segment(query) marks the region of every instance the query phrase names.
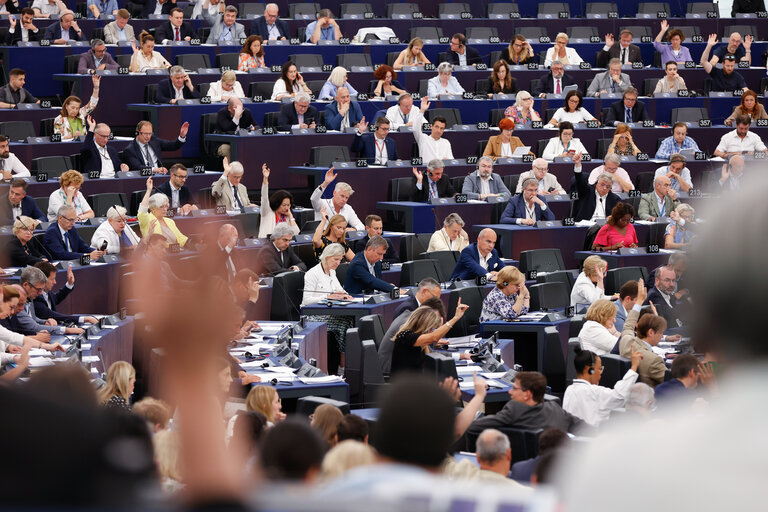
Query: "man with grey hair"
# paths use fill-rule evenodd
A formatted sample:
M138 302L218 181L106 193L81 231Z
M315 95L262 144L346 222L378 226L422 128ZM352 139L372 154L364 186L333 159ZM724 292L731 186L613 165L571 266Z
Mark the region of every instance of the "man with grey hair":
M206 262L210 269L210 273L218 276L230 282L237 273L237 269L232 258L232 253L237 245L238 237L238 232L236 227L228 222L219 227L216 244L209 244L208 255Z
M498 430L493 428L489 428L482 431L478 437L476 443L476 455L480 470L477 479L484 482L502 484L506 484L521 490L532 490L507 477L510 470L512 458L512 452L509 439L505 434Z
M57 212L57 221L49 226L45 233L43 241L45 247L54 260L76 260L85 254L89 254L92 261L98 260L105 253L87 245L80 236L74 226L76 219L75 208L70 205L62 205Z
M91 41L91 50L82 54L79 58L77 72L79 74L85 74L89 73L93 74L98 70L118 70L118 64L106 50L106 43L101 39L96 38Z
M126 216L126 208L116 205L109 208L106 213L107 221L100 224L93 234L91 241L91 245L95 247L100 247L106 241L107 243L106 254L120 254L123 249L129 250L134 248L141 242L140 238L128 224Z
M386 117L390 120L390 129L396 131L403 126L413 126L413 118L419 108L413 109L414 105L413 98L409 93L399 95L397 104L386 110Z
M443 228L433 233L428 246L427 252L446 251L452 251L461 252L469 243L468 235L463 228L465 224L464 220L456 213L451 213L444 218Z
M561 94L565 92L565 87L576 84L575 79L570 75L564 73L564 66L562 62L558 60L554 60L551 64L549 73L544 75L539 78L539 84L531 92L532 96L545 98L547 94Z
M227 101L227 106L221 109L217 112L216 125L216 130L220 133L235 134L239 129L251 131L256 130L257 124L253 118L251 111L243 106L241 99L231 95ZM229 144L221 144L217 149L217 154L222 157L229 159L231 156L231 148Z
M430 298L440 298L442 290L440 283L434 278L428 277L421 280L413 293L408 295L407 299L395 309L392 318L396 318L405 311L413 311L419 307L424 302Z
M628 74L622 72L622 64L621 60L617 58L612 58L608 64L608 69L604 72L596 74L587 91L587 96L599 97L602 94L622 93L628 88L632 86L630 78Z
M169 79L163 81L158 84L155 97L156 103L165 104L175 104L180 100L187 99L200 98L199 94L195 89L189 76L182 66L176 65L169 68Z
M355 191L346 183L342 182L338 182L335 187L331 198L322 198L323 194L327 187L336 179L336 175L332 166L326 173L323 183L314 190L310 198L315 214L315 220L322 220L324 225L328 219L334 215L342 215L347 221L348 229L361 230L365 228L352 207L348 202L350 197ZM325 214L328 218L323 218Z
M643 220L655 221L659 218L664 217L669 217L670 214L680 203L677 197L677 193L671 188L671 180L664 174L656 176L654 180L654 189L652 192L642 195L640 201L638 208L638 217Z
M521 174L518 179L515 193L518 194L522 193L522 185L525 180L531 178L536 178L538 185L538 194L543 195L556 194L563 195L567 193L559 183L556 176L548 172L548 162L542 158L538 158L533 161L531 170Z
M658 168L655 172L655 177L665 175L670 181L670 188L676 192L688 192L693 186L690 170L686 167L686 159L684 155L676 153L670 156L669 164Z
M226 157L223 161L224 170L221 177L213 184L211 192L216 202L217 206L224 206L227 211L238 211L245 214L245 208L255 206L251 202L248 195L247 188L241 183L244 173L243 165L237 161L229 162Z
M594 185L590 185L581 165L582 159L581 154L576 154L573 159L574 166L575 184L571 191L576 193L575 203L572 210L575 221L594 221L607 218L613 208L621 199L618 195L612 192L613 178L610 173L602 173L597 179Z
M51 344L46 342L51 338L49 334L32 337L19 332L15 332L6 327L7 322L3 322L0 326L0 367L9 362L15 362L15 356L11 354L21 352L21 347L27 345L33 348L41 348L52 352L57 351L65 351L60 343ZM39 337L47 340L45 341L40 341Z
M351 294L359 294L375 290L389 292L395 288L395 286L382 280L381 260L384 258L389 242L381 236L373 236L368 242L364 251L357 253L350 263L346 275L344 285L345 290Z
M44 289L47 282L47 278L41 269L29 266L22 270L20 281L19 289L21 295L19 299L19 310L15 314L17 324L20 329L37 333L36 340L43 342L50 341L50 335L79 334L83 333L84 329L76 327L67 327L59 324L53 319L45 320L38 317L35 312L34 301ZM47 334L40 335L41 331Z
M99 171L99 177L104 178L110 178L114 177L116 172L121 171L126 172L130 170L128 163L122 163L116 149L108 145L111 134L111 128L105 123L97 123L89 116L87 119L89 129L81 148L80 153L84 174L88 174L91 171Z
M308 129L315 129L320 115L315 107L310 105L310 95L303 91L296 94L292 103L287 103L281 107L278 119L278 130L284 131L288 131L295 128Z
M614 153L604 156L604 164L596 167L590 172L588 182L591 185L595 184L599 176L604 173L608 173L613 177L613 181L611 191L617 194L634 190L634 186L629 175L626 170L620 167L621 157Z
M288 271L306 271L307 267L298 256L290 245L294 235L293 231L288 223L282 222L276 225L271 235L271 243L268 243L259 253L259 265L257 269L258 273L262 275L274 275Z
M649 120L653 120L649 114L643 102L637 100L639 93L636 88L630 86L624 89L622 99L611 104L604 122L606 126L617 126L623 123L637 123Z
M271 40L286 40L289 36L289 28L286 22L279 19L279 9L277 4L269 2L266 6L262 17L257 18L251 25L250 30L250 35L260 35L265 46Z
M414 112L414 109L411 110L412 114L412 122L414 127L413 134L419 149L419 155L424 163L434 159L439 159L441 160L454 158L450 141L441 137L447 126L447 122L445 118L441 116L433 116L431 124L431 131L430 135L423 134L421 128L423 122L425 121L424 114L428 109L430 105L429 98L425 97L421 100L420 108Z
M425 185L424 180L424 174L415 167L412 170L414 176L410 200L417 202L428 202L434 199L445 197L453 197L456 193L448 177L443 175L444 169L444 165L442 160L436 158L428 161L426 172L428 177Z
M490 197L499 197L505 200L509 200L511 196L510 192L499 175L493 172L493 159L489 156L482 156L478 161L478 165L476 170L464 179L462 193L467 195L468 199L481 200L485 200Z
M534 178L527 178L522 185L522 193L511 198L500 218L499 222L502 224L511 224L533 226L537 221L544 220L554 220L554 215L545 202L543 197L538 195L538 181Z
M245 31L243 25L237 22L238 9L234 5L230 5L225 8L224 12L220 14L221 18L212 25L210 33L206 41L207 44L239 44L240 40L246 38ZM210 24L214 19L209 19Z

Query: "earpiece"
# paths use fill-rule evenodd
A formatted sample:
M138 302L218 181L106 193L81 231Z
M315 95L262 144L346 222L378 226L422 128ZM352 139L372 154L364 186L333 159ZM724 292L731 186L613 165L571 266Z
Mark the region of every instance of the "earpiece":
M509 283L507 281L503 281L502 284L503 288L504 287L508 286Z
M590 351L591 357L591 366L588 372L589 375L593 375L595 372L595 370L594 365L595 367L594 353Z

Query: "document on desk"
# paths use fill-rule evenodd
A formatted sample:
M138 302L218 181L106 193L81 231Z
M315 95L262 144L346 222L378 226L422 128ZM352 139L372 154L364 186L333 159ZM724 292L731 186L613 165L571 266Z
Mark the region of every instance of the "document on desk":
M500 372L484 372L479 375L483 376L487 379L497 379L503 377L507 373L504 371Z
M295 370L294 369L294 368L283 366L269 366L263 369L265 370L265 371L273 373L282 374L293 374Z
M46 357L30 357L29 364L29 368L37 368L54 365L53 359Z
M340 376L334 375L326 375L328 376L312 377L299 377L300 381L305 384L322 384L340 382L344 382Z
M478 374L482 373L482 368L477 365L470 365L466 366L456 366L457 375L466 377L467 376L472 376L476 371Z
M447 338L449 344L449 348L470 348L475 346L482 339L476 335L470 335L468 336L464 336L451 338Z
M544 312L532 312L524 315L517 316L517 319L521 321L525 321L534 322L539 321L548 313Z
M474 389L474 382L471 380L465 380L459 382L459 386L460 390L470 390Z
M29 353L30 357L51 357L53 354L47 350L40 348L33 348L35 349L30 349Z
M496 380L490 379L486 379L486 384L490 387L494 388L503 389L509 387L509 386L502 383Z
M258 376L262 382L269 382L275 379L279 382L292 382L296 380L296 377L293 375L280 375L267 373L267 372L260 371L258 372L254 372L251 374Z

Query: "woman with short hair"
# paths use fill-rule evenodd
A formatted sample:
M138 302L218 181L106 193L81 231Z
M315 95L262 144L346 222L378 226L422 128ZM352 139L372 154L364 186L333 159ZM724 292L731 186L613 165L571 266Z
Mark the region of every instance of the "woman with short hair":
M188 237L183 234L176 225L174 220L166 217L170 201L166 195L161 193L151 194L154 188L152 176L146 180L146 192L139 206L138 213L138 220L143 238L147 238L151 234L157 234L164 237L167 245L178 243L180 247L184 247L188 241Z
M210 86L207 95L210 98L211 102L227 102L231 97L244 98L245 95L241 85L237 80L236 72L229 70L222 73L220 80L210 83Z
M567 47L569 39L568 35L566 33L562 32L557 34L554 45L547 50L545 58L544 66L548 68L552 65L552 62L556 60L560 62L564 65L579 65L583 60L573 47Z
M436 100L442 94L462 94L466 91L459 83L456 77L452 76L453 69L453 65L447 62L441 62L437 68L438 75L428 80L428 98Z
M512 106L505 108L504 117L510 118L514 121L515 125L527 125L534 121L541 121L541 117L537 111L533 108L534 104L534 100L531 94L527 91L519 91L516 96L515 102Z
M331 72L327 80L321 89L318 99L323 100L332 100L336 97L338 88L343 87L348 89L350 96L357 96L358 92L349 83L347 79L348 73L346 69L342 66L336 66Z
M33 265L45 259L46 254L44 248L41 243L33 238L35 228L40 224L40 221L26 216L21 216L14 222L12 232L14 237L10 238L6 246L6 252L8 256L8 262L10 267L24 267Z
M428 247L427 252L446 251L453 251L460 252L469 245L468 235L463 228L465 223L461 217L456 213L451 213L444 219L443 228L433 234L430 240Z
M616 307L611 301L604 299L598 299L590 305L585 317L585 322L580 331L578 336L583 350L589 350L598 355L604 355L610 353L618 341L620 334L616 329L614 325L617 311Z
M583 270L578 276L571 292L571 306L576 306L579 304L591 304L597 300L602 299L612 299L612 296L605 296L605 286L604 281L608 266L607 261L596 255L591 255L584 260L583 265Z
M72 206L75 210L77 222L81 222L86 219L93 218L95 214L83 195L80 190L84 182L83 174L75 170L68 170L59 177L60 188L54 191L50 194L47 214L49 221L56 222L58 215L58 211L61 206L68 205Z
M483 301L480 323L498 320L512 320L528 312L530 305L530 293L525 285L525 277L518 268L510 265L502 268L497 275L496 286L491 290Z

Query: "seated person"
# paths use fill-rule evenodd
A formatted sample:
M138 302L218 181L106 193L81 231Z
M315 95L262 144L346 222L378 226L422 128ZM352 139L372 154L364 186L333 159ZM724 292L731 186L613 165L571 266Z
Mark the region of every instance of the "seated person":
M582 349L590 351L599 356L611 353L619 339L620 333L614 326L617 311L617 307L609 300L603 299L598 299L591 304L585 316L585 321L578 335Z
M331 72L326 82L324 83L318 96L320 100L331 100L335 98L340 87L344 87L349 91L350 95L357 96L358 92L351 85L347 80L347 69L341 66L336 66Z
M399 96L398 99L397 104L387 109L386 116L390 121L390 128L394 131L403 126L413 126L413 119L419 110L419 107L414 107L413 97L410 94L406 93Z
M365 119L358 103L351 100L350 91L345 87L338 87L335 101L328 104L325 109L325 122L327 130L336 130L343 131L349 127L356 127Z
M447 62L455 66L461 66L476 65L484 61L477 50L466 45L466 38L465 34L458 32L453 35L450 42L449 50L446 54L446 62Z
M480 84L477 88L478 94L486 94L490 99L495 94L516 94L518 90L516 79L511 76L508 64L503 60L498 60L493 66L491 75L486 82Z
M489 156L482 156L478 161L477 169L464 179L462 189L462 193L467 195L468 199L478 200L485 200L490 197L500 197L506 200L510 200L511 194L504 183L500 175L493 172L493 159Z
M672 362L670 366L670 379L658 385L654 391L654 395L660 405L664 405L669 401L677 405L693 406L695 401L701 398L696 389L701 378L701 384L710 384L714 382L714 374L708 362L700 363L698 357L693 354L679 354Z
M683 78L678 73L678 64L674 61L668 61L665 65L665 76L658 81L654 90L651 96L655 96L661 93L672 93L676 94L681 90L687 90L688 88Z
M431 131L429 135L424 134L420 129L411 130L419 149L419 154L423 161L428 162L433 159L439 159L441 160L454 158L450 141L441 137L447 126L447 120L441 116L433 116L431 120ZM422 98L420 107L415 113L412 120L413 126L418 127L425 121L424 114L429 107L430 103L427 98Z
M65 45L70 41L79 41L83 40L83 33L74 19L74 13L69 10L65 10L60 13L59 20L48 26L45 33L44 39L51 40L52 44L57 45Z
M391 370L392 355L394 348L394 338L396 334L415 310L421 306L426 306L436 310L442 319L446 317L445 308L440 298L441 288L440 284L434 278L426 278L419 282L416 292L408 296L393 314L393 320L386 331L378 349L378 358L383 374L389 377Z
M738 155L734 155L729 158L727 162L722 165L720 177L717 182L718 186L714 188L727 192L740 191L742 187L742 182L744 177L743 173L745 164L744 158Z
M281 72L281 77L276 80L272 93L271 100L279 100L286 96L294 97L298 93L303 92L308 95L313 94L303 79L295 63L289 61L283 64Z
M722 69L716 67L710 63L709 57L710 51L715 44L717 44L719 37L715 34L710 34L707 44L701 56L700 63L704 69L709 75L712 81L710 91L719 91L730 92L738 90L742 90L746 92L748 89L745 79L736 69L736 57L733 55L725 55L722 60Z
M246 37L244 26L236 21L238 13L238 9L233 5L228 5L220 15L207 19L211 25L211 30L205 44L228 44L232 43L237 44Z
M168 22L160 24L156 29L155 34L155 39L163 45L167 44L168 42L187 41L197 37L197 35L192 27L189 23L184 23L184 12L181 8L175 7L170 10Z
M695 214L694 208L687 203L680 203L670 215L670 222L667 227L665 233L665 249L674 249L685 250L695 236L694 232L687 229L692 225L692 221Z
M54 119L53 126L54 133L61 135L62 140L72 140L86 134L87 132L87 119L98 104L99 98L99 86L101 77L93 74L92 79L94 88L89 102L84 107L80 98L76 96L69 96L64 101L59 115Z
M588 153L579 139L574 137L574 128L573 124L567 121L563 121L558 124L559 135L550 139L541 156L544 160L552 161L557 157L573 157L580 154Z
M199 98L200 95L194 87L189 76L182 66L177 65L170 67L169 74L170 76L168 80L162 80L158 85L156 92L155 101L162 104L176 104L177 101L183 99L192 99Z
M521 34L516 34L507 47L502 49L500 58L511 65L524 65L535 62L535 53L529 41Z
M556 35L556 36L554 45L547 50L545 57L544 66L548 67L552 66L553 61L557 60L564 65L570 65L577 66L583 61L574 48L568 47L567 46L569 39L568 34L561 32Z
M753 39L751 35L747 35L742 42L742 36L737 32L732 32L729 37L727 44L720 46L713 51L713 55L709 62L714 67L718 62L722 62L726 56L734 56L737 61L745 61L751 65L751 46Z
M441 62L437 68L438 75L428 80L428 99L438 100L440 94L449 94L462 95L465 91L456 78L452 76L453 65L447 62Z
M367 216L364 221L365 225L366 236L358 240L352 241L351 246L352 250L356 253L364 250L368 240L375 236L382 236L383 230L383 223L380 216L373 214ZM387 251L382 261L395 262L399 262L399 258L395 253L393 245L390 243L388 246Z
M329 41L337 41L342 37L342 33L330 9L321 9L317 14L317 20L308 24L305 30L306 43L317 44L319 40Z
M695 140L687 136L687 124L683 122L678 122L672 127L673 131L671 136L664 139L661 143L654 158L659 159L669 159L672 154L676 153L680 153L684 150L692 150L697 153L700 150Z
M238 71L247 72L251 69L266 68L265 59L265 54L262 43L263 40L261 36L257 35L250 35L245 41L239 55L238 64Z
M99 225L92 237L91 244L95 247L100 247L105 242L107 242L106 254L119 254L125 249L133 249L142 241L139 237L128 224L125 207L119 206L113 206L108 209L106 213L107 221Z
M499 121L499 127L500 131L499 135L494 135L490 137L482 155L489 156L494 160L497 158L511 158L517 147L525 147L525 144L521 141L519 137L512 135L516 126L515 122L511 118L505 117Z
M481 323L500 320L511 320L528 313L530 302L530 294L525 285L525 277L515 266L505 266L497 274L496 285L483 300L480 318Z
M138 213L138 220L142 235L145 238L152 234L158 234L163 236L166 241L166 245L177 244L183 248L189 239L178 228L173 219L165 217L170 203L167 195L160 193L152 194L154 187L152 177L148 177L146 183L146 192L139 206Z
M390 130L390 122L385 116L381 116L376 119L374 132L368 132L368 123L362 121L360 122L351 147L352 151L357 153L359 158L365 158L369 165L385 165L389 160L394 161L398 160L396 145L394 139L387 137Z
M628 281L622 285L619 291L619 297L616 303L616 315L614 319L614 327L620 332L623 328L628 313L637 302L638 285L638 281ZM615 354L616 347L610 351Z
M505 209L500 218L499 223L506 224L526 225L531 226L535 225L537 221L544 220L554 220L554 215L545 202L542 197L538 195L538 181L534 178L528 178L522 185L522 194L513 196L509 201Z
M0 197L0 226L8 226L13 224L18 216L26 216L45 223L48 220L46 216L40 209L33 198L27 196L28 181L18 178L14 178L10 183L7 196Z
M442 160L436 159L428 161L426 172L428 177L426 185L424 182L424 174L415 167L411 168L414 175L412 184L411 201L418 202L428 202L434 199L442 197L452 197L457 193L453 187L448 177L443 174L444 166Z
M578 198L573 205L573 210L576 221L604 219L617 203L622 199L611 191L614 181L613 175L607 172L602 172L591 186L586 175L582 172L581 155L575 155L574 160L574 178L575 182L573 188L578 194ZM618 170L618 164L614 162L615 166Z
M676 327L683 327L682 317L684 310L676 295L677 285L677 273L669 266L665 265L656 269L654 273L654 287L648 292L646 300L641 304L648 305L653 305L652 310L666 321L669 326Z
M46 19L51 17L51 15L57 15L68 10L66 6L61 0L34 0L29 4L32 9L35 18L41 18Z
M191 192L186 184L186 180L188 176L188 170L182 163L175 163L169 170L170 180L157 187L157 190L170 198L170 207L176 210L183 215L187 215L193 210L197 210L198 206L194 202Z
M246 187L242 183L244 172L243 164L237 161L230 162L224 157L223 164L224 171L219 179L213 184L211 194L215 198L217 206L224 206L227 211L234 211L238 210L242 213L245 213L245 207L256 206L251 203Z
M284 131L288 131L294 128L315 129L319 120L319 114L317 108L310 105L310 97L308 93L302 92L296 93L294 101L281 106L280 113L278 119L278 130Z
M537 111L533 108L534 104L533 96L527 91L520 91L516 94L515 103L511 106L506 108L503 117L510 118L514 121L516 126L522 126L531 124L534 121L541 121L541 117Z
M618 58L610 59L608 69L604 72L596 74L587 91L587 96L594 97L598 97L602 94L617 93L622 93L632 86L630 78L628 74L622 72L622 66L621 62Z
M319 259L319 263L306 272L304 276L304 288L301 306L313 304L326 299L351 299L340 283L336 275L336 270L340 264L344 259L344 249L338 244L330 244L323 251Z
M128 165L120 161L119 155L116 149L108 144L111 133L110 127L104 123L96 123L90 115L87 119L89 129L80 151L81 160L84 172L87 173L92 170L99 171L99 176L103 178L110 178L114 177L116 172L121 171L125 172L130 170Z
M641 359L636 370L639 375L640 381L654 388L664 380L666 371L666 365L663 358L652 351L652 347L657 345L662 338L667 326L665 319L652 313L643 313L641 318L641 304L646 301L647 291L641 279L638 285L638 293L637 302L628 313L620 339L620 356L631 358L633 350L641 355Z
M39 41L45 33L33 24L35 16L34 10L29 7L23 7L20 12L20 16L9 16L9 29L7 41L10 46L16 46L17 42L21 41L26 42L30 42ZM15 5L11 2L6 4L9 5Z
M319 259L319 257L327 246L335 243L341 245L345 250L345 257L347 261L352 261L355 255L350 246L346 241L347 221L341 214L335 214L328 218L327 210L324 204L322 207L322 215L325 222L319 223L315 231L312 239L316 257Z
M273 3L266 4L263 16L256 18L251 25L250 30L251 34L259 35L265 43L271 40L286 40L289 36L289 28L286 21L279 19L279 9L277 4Z
M324 190L337 178L332 166L326 173L323 183L315 189L310 197L311 203L315 212L315 216L314 220L327 220L325 214L321 213L324 206L328 215L342 215L345 219L350 227L355 230L363 230L364 226L358 217L354 209L348 202L354 191L347 183L340 182L335 185L332 198L328 199L322 197Z
M723 134L719 143L714 152L714 156L725 158L732 155L736 155L753 154L757 151L764 152L768 151L768 149L760 136L750 131L751 119L745 115L735 117L736 130Z
M80 236L74 226L76 219L75 208L67 203L58 208L58 217L50 225L45 233L43 241L48 254L55 260L73 260L78 259L84 254L89 254L92 261L98 260L104 253L87 245Z
M444 220L442 228L431 236L427 252L449 251L462 252L469 244L468 235L463 228L465 223L461 217L456 213L450 213Z
M402 50L393 64L393 68L396 70L400 70L405 66L423 66L431 62L429 60L423 52L424 41L418 37L414 37L409 43L406 49Z
M240 98L233 96L227 100L227 106L221 109L217 112L216 129L217 133L226 133L233 134L239 129L244 129L250 131L256 130L257 125L254 120L251 111L245 108Z
M614 102L610 105L605 121L605 126L616 126L621 123L638 123L647 120L652 120L645 107L645 104L637 100L638 92L634 87L628 87L624 92L622 100Z
M596 60L596 67L606 67L610 60L614 59L618 59L621 65L631 64L636 62L643 63L640 47L632 43L633 37L631 30L625 28L620 31L620 38L619 45L615 44L615 37L610 33L605 35L605 45L599 53Z
M9 239L6 245L6 251L7 259L4 259L4 265L8 265L12 267L23 267L34 264L48 257L44 247L40 244L38 240L33 238L34 231L41 222L37 219L22 215L14 222L12 232L14 236Z
M636 146L632 137L632 130L630 126L626 124L620 123L617 124L613 138L606 151L606 155L612 154L614 153L619 156L635 156L641 152L639 148Z
M588 183L593 186L602 174L607 174L611 176L612 180L611 192L618 194L636 189L635 188L628 173L624 168L620 167L621 157L614 153L609 153L604 158L604 164L596 167L589 173Z
M241 84L237 81L236 74L234 71L229 70L222 73L220 80L215 82L210 83L210 87L207 96L211 98L211 102L223 102L227 101L231 98L244 98L245 96Z
M41 261L35 265L47 278L44 289L40 292L34 300L35 314L37 317L48 320L52 319L59 323L69 323L80 324L87 323L94 324L98 323L97 317L89 316L75 316L62 314L56 310L57 306L62 303L74 289L75 283L75 277L70 267L67 271L67 280L65 285L58 291L54 293L53 290L56 284L57 268L51 262L45 261Z
M522 186L525 180L533 178L538 182L538 195L545 195L554 194L563 195L567 193L559 183L556 176L548 172L548 162L542 158L536 158L531 165L531 170L525 172L520 175L518 179L515 194L522 194Z
M635 229L631 221L635 213L634 209L631 204L622 201L616 204L612 210L610 215L606 220L606 224L601 227L594 240L592 247L592 251L611 251L626 247L634 248L638 246L638 241Z
M14 180L31 176L30 172L14 153L10 152L10 142L7 136L0 134L0 171L3 180Z
M364 250L356 254L349 265L345 279L344 288L349 294L355 294L368 293L372 290L377 290L387 292L393 291L395 286L381 279L381 261L385 255L389 244L387 240L380 236L373 236L368 242Z
M127 9L119 9L116 15L115 20L107 24L104 28L104 39L107 44L117 44L120 42L132 42L136 40L134 29L128 22L131 15Z
M674 154L670 156L670 161L669 165L658 167L655 172L655 176L659 176L666 175L670 180L670 188L676 192L682 191L687 192L693 187L690 170L686 166L686 157L680 154Z
M391 67L387 65L381 65L374 71L374 78L378 81L374 87L372 92L374 97L400 96L400 95L408 93L399 82L395 80L397 77L397 72Z
M671 61L683 66L688 61L692 61L691 55L689 49L683 46L682 43L685 39L684 33L679 29L673 29L667 34L668 44L663 44L662 40L669 27L668 20L661 20L661 29L653 43L654 49L661 54L660 62L667 63Z
M638 215L641 220L654 221L661 217L669 217L670 214L680 202L677 197L677 193L671 188L671 180L665 175L657 175L654 180L654 191L642 195L638 209Z
M77 70L78 74L82 74L93 73L98 70L111 70L116 71L119 67L117 63L106 50L106 45L104 41L100 39L93 39L91 42L91 50L82 54L78 62L78 66ZM95 82L94 89L95 91Z
M84 181L82 174L74 170L70 170L61 174L59 180L60 184L60 188L51 193L49 198L48 213L48 220L54 222L60 216L59 212L59 208L64 205L69 205L75 208L75 213L76 217L73 221L81 222L89 218L93 218L95 214L83 195L80 190Z
M570 299L571 306L576 306L580 304L591 304L600 299L612 300L613 297L605 295L605 286L604 281L608 266L606 261L596 255L591 255L584 260L583 264L582 271L578 276L570 295Z
M26 82L26 73L23 69L17 68L12 68L9 73L9 82L0 88L0 108L7 109L15 109L19 103L40 103L40 100L32 95L24 86Z
M125 163L133 170L138 170L146 168L150 168L156 173L165 174L168 172L161 159L161 155L162 151L175 151L181 148L186 141L186 137L190 123L185 122L181 125L178 138L173 141L162 139L153 135L153 125L148 121L140 121L137 125L135 139L127 146L123 152Z
M735 107L733 112L729 117L725 119L724 123L727 127L732 125L737 116L745 115L749 117L752 123L755 123L757 119L768 119L768 114L763 105L758 102L757 93L748 89L744 93L741 97L740 105Z
M551 64L550 71L539 78L539 84L531 91L533 95L543 99L548 94L562 94L566 87L572 85L576 85L575 79L570 75L564 73L564 64L559 60L554 60Z
M548 125L556 126L563 121L567 121L573 124L584 123L597 119L583 107L583 97L580 91L576 90L571 90L566 93L564 107L560 107L555 113L548 123Z
M480 276L485 276L491 281L495 281L498 273L505 265L498 256L498 251L494 248L497 238L496 232L489 228L485 228L478 235L477 242L469 245L461 251L459 259L450 279L452 280L459 279L474 279Z
M294 235L292 228L288 224L283 222L276 225L272 231L270 240L259 253L259 274L273 276L286 271L306 271L307 267L298 256L290 245Z
M138 40L140 46L134 42L132 43L133 53L129 67L130 72L145 72L149 69L166 69L172 66L159 52L154 51L155 41L154 37L146 31L142 31L139 35Z
M293 235L299 234L300 230L292 213L293 199L293 195L289 192L285 190L277 190L270 197L269 192L269 178L271 171L265 162L262 166L262 179L260 213L259 238L268 238L277 224L284 224L290 227Z

